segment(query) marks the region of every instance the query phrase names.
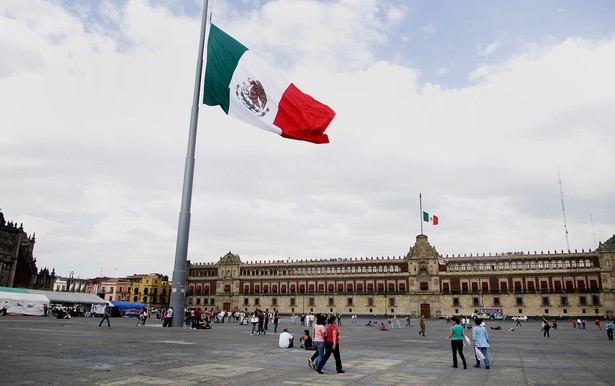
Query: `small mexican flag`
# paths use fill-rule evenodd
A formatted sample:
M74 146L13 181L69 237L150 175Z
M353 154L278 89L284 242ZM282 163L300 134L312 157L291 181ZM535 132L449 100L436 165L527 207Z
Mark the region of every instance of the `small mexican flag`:
M432 222L433 225L438 225L438 217L435 215L431 215L427 212L423 211L423 221L428 222Z
M210 24L207 53L203 100L204 104L212 106L219 105L227 114L252 125L278 134L283 137L320 144L329 142L328 136L323 133L335 115L333 110L301 91L271 66L254 54L247 48L213 24Z

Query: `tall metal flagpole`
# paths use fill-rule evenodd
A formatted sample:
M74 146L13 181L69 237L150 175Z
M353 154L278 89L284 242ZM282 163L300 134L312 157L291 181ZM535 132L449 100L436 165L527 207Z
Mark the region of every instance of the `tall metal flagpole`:
M423 233L423 218L422 201L422 197L421 193L419 193L420 209L420 216L421 232L421 236Z
M208 4L208 0L204 0L201 27L201 33L199 46L193 98L193 103L191 113L189 137L184 174L181 208L179 219L173 276L172 274L170 305L173 309L173 316L171 326L176 327L183 327L185 296L186 270L187 256L191 213L190 215L194 171L196 140L200 95L200 88L202 76L203 60Z

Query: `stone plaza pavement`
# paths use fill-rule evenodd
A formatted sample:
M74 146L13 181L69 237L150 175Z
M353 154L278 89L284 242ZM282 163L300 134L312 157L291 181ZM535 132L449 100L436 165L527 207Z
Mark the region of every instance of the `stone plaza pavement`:
M449 324L442 320L427 320L426 337L418 336L417 320L412 320L412 327L396 329L388 332L365 326L366 318L353 325L348 317L342 319L340 347L345 374L335 374L334 359L330 359L321 375L308 367L307 360L313 352L298 348L280 349L271 324L265 336L250 336L250 327L231 323L213 324L212 330L193 330L189 328L162 328L160 322L150 319L144 327L135 327L135 319L112 318L112 328L98 328L99 318L77 318L62 320L52 318L8 316L0 318L0 384L21 385L33 384L172 385L208 384L215 385L522 385L615 385L614 341L608 341L604 330L599 330L589 319L586 330L573 329L571 322L561 321L558 331L551 330L551 338L543 338L540 321L529 321L511 331L507 330L515 325L512 321L498 322L503 328L500 332L489 330L491 347L488 352L492 363L490 370L473 368L474 358L468 346L464 351L468 360L468 370L451 368L452 358L448 334ZM292 324L286 316L281 321L279 330L286 327L295 335L296 345L304 327Z

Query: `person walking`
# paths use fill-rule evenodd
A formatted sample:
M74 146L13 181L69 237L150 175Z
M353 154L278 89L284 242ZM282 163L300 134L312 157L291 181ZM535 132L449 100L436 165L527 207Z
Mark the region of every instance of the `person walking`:
M420 326L419 336L420 335L422 335L424 338L425 336L425 324L424 317L425 316L421 315L419 324ZM458 324L459 322L459 318L457 318Z
M521 326L521 320L518 316L516 319L516 325L514 326Z
M614 326L611 320L607 320L605 327L607 334L608 340L613 340L613 334Z
M316 348L316 350L312 356L308 361L308 365L312 368L316 370L321 359L324 358L325 352L326 329L325 325L326 321L326 317L322 314L318 314L316 319L316 323L313 329L313 343Z
M279 316L277 308L274 308L273 316L274 332L275 333L277 333L277 331L279 320Z
M255 310L251 317L250 322L252 325L252 332L249 334L254 336L255 330L257 330L257 325L259 321L258 314L257 315L258 310Z
M474 319L475 325L472 331L472 338L474 342L474 346L481 352L484 359L485 368L490 370L490 362L488 357L487 350L490 346L488 342L489 337L486 328L482 324L482 319L478 318ZM480 368L480 360L478 356L476 350L475 353L476 365L473 367Z
M106 320L108 325L108 328L111 328L110 321L110 307L108 302L105 306L104 311L103 317L99 324L98 328L101 328L102 323Z
M543 320L543 329L542 327L543 333L543 337L550 337L549 332L549 331L551 327L547 320L545 320L547 319Z
M596 319L595 324L598 328L600 331L601 329L601 323L600 319Z
M332 353L335 359L336 373L345 373L342 367L339 345L339 331L337 327L337 318L335 315L331 315L328 321L329 325L326 332L325 353L323 358L318 361L318 366L315 370L322 375L322 369L325 365Z
M406 322L406 326L404 327L411 327L411 321L410 316L406 316L405 318Z
M464 330L460 323L460 318L456 317L451 318L452 325L450 329L449 336L451 340L451 345L453 357L453 368L458 368L457 352L462 360L464 370L467 368L465 357L463 353L463 348Z

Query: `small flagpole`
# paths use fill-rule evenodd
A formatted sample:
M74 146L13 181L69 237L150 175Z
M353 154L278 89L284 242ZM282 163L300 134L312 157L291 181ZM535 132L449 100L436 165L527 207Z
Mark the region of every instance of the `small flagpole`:
M420 220L421 236L423 233L423 218L422 201L422 197L421 193L419 193L420 211Z
M201 30L195 79L192 110L191 114L189 136L183 183L181 208L178 227L174 267L171 284L170 306L174 309L171 327L182 327L184 315L186 276L186 269L190 222L190 216L195 158L196 139L198 120L200 89L202 76L204 47L205 41L208 0L204 0L201 26Z

